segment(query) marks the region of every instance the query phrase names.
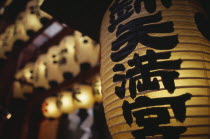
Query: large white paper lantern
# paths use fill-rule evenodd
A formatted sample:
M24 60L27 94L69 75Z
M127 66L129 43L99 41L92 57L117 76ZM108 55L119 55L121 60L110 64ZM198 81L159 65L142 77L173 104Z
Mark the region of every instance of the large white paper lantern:
M133 1L123 0L114 0L105 14L102 25L100 42L102 47L101 52L101 70L103 101L107 122L113 138L122 139L133 139L155 138L176 139L180 138L187 139L206 139L210 137L210 109L209 105L210 87L210 32L210 23L199 4L197 0L137 0Z

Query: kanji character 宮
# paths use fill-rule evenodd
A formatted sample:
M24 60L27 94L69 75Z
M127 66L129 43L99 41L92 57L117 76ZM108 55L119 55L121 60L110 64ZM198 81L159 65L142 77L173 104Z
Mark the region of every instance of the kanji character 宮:
M123 110L123 115L125 119L127 124L131 126L132 122L133 124L133 119L132 114L136 119L136 124L140 127L144 127L143 129L137 130L132 132L132 134L135 138L139 138L143 139L147 136L162 135L166 138L169 139L169 138L178 139L180 134L185 132L186 131L186 127L178 126L179 127L163 126L159 126L162 124L169 124L170 122L171 117L167 107L153 107L155 106L166 105L170 105L177 121L182 122L184 122L186 118L186 104L185 106L186 101L190 100L192 96L191 94L187 93L176 97L155 98L153 99L145 96L141 96L137 98L136 98L134 103L129 103L128 101L124 101L122 108ZM143 109L135 111L134 110L142 108L146 108L144 107L151 107L149 108ZM150 118L145 118L145 117L149 117ZM131 111L133 110L134 112Z

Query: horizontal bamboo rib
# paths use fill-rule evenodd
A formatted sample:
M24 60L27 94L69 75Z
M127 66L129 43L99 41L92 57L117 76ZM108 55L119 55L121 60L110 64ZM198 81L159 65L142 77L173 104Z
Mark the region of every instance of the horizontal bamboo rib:
M107 109L109 106L110 105L117 102L118 101L122 99L117 99L115 100L114 100L110 103L106 105L104 105L105 113L108 114L115 110L120 108L121 110L122 106L118 106L111 109L107 111ZM193 97L205 97L210 98L210 95L193 95ZM201 86L203 87L201 88L210 88L210 86L206 87ZM129 96L125 96L127 97L123 99L125 99L131 97ZM183 87L186 88L194 88L192 87ZM199 88L198 85L197 87L193 87L195 88Z
M210 55L210 53L209 53L205 51L188 50L175 50L177 49L174 50L159 52L156 53L163 53L168 52L175 53L179 53L183 52L188 53L198 53L203 54ZM105 59L106 63L105 61L106 64L102 66L105 67L109 67L115 64L116 63L114 63L110 60L109 59ZM196 45L207 47L209 47L210 49L210 45L208 45L197 43L181 43L181 44ZM145 47L143 47L135 49L132 53L138 53L139 50L146 50L149 48ZM113 70L112 69L110 71L104 70L106 71L103 71L102 79L104 77L106 77L105 75L109 74L107 73ZM130 60L128 59L126 60L125 60L121 62L117 63L120 64L124 64L128 62L127 60Z
M183 88L198 88L196 87L201 88L210 88L210 86L176 86L176 89ZM140 92L136 94L139 95L140 95L149 93L158 91L167 90L165 88L161 88L158 90L153 90L144 92ZM204 79L209 80L209 78L192 78L194 77L190 78L183 77L183 78L174 79L176 80L191 79ZM114 92L113 93L109 93L109 95L103 98L103 101L105 101L114 95L116 95ZM103 93L107 93L107 90L114 87L114 85L115 87L117 83L114 83L114 84L105 90L104 89ZM125 97L125 98L130 97L130 95L126 96ZM158 80L158 82L160 82L163 80ZM127 90L128 90L128 87L124 88ZM106 109L106 106L105 107Z

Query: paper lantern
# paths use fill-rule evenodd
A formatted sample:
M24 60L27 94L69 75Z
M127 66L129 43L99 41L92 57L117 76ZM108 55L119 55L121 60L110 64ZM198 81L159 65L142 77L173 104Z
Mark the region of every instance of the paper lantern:
M49 85L52 87L56 87L56 86L64 81L62 73L59 67L59 58L60 60L59 56L60 48L57 46L52 46L48 51L46 55L47 56L46 60L47 58L46 65L48 70L47 71L47 78L49 82Z
M92 40L92 39L87 36L82 35L80 32L76 31L75 32L74 34L75 38L76 52L76 56L78 61L81 65L81 70L90 68L90 66L93 67L98 63L99 59L99 53L100 49L99 44L98 44Z
M4 38L4 35L0 35L0 50L1 48L0 55L1 60L2 59L6 59L7 57L5 55L5 51L4 47L3 47L5 42L3 38Z
M33 84L34 82L34 63L28 63L24 68L20 70L16 73L15 77L17 80L21 80L25 82Z
M44 1L45 0L37 0L39 1L35 0L31 0L33 1L29 1L26 6L25 12L28 12L32 14L36 15L39 20L44 18L46 19L50 19L53 17L51 16L40 9L40 7Z
M58 94L58 106L62 113L71 114L73 111L74 113L75 108L72 95L72 92L68 91L64 91Z
M38 17L36 16L38 15L33 14L29 11L24 11L26 12L23 12L18 15L18 19L21 20L21 21L24 25L25 26L25 30L31 30L35 32L36 32L42 28L42 24L40 22Z
M0 52L0 59L6 59L5 52L2 48L3 47L0 47L1 51ZM0 43L1 44L2 44L1 40Z
M204 14L202 9L199 5L198 1L194 0L137 0L133 1L121 0L115 0L105 14L101 29L101 70L103 101L108 126L113 138L122 139L135 138L139 139L164 137L166 139L176 138L191 139L206 139L210 137L210 109L209 105L210 89L210 40L210 23L208 18Z
M18 19L14 26L15 30L16 33L14 34L15 40L29 41L27 40L29 40L29 36L28 36L26 31L25 26L22 22L19 22Z
M75 40L73 36L68 36L63 39L62 40L59 45L60 49L60 55L59 53L60 58L59 62L60 68L63 73L63 75L66 80L71 79L75 76L79 74L80 70L80 66L78 62L76 57L75 46Z
M83 109L88 109L93 106L94 102L94 100L91 86L87 85L77 84L75 84L73 88L74 97L74 101L75 107Z
M34 87L39 88L49 89L50 87L48 83L47 76L47 72L48 70L46 65L47 61L47 56L45 55L40 55L36 61L35 63L34 72L35 72L34 75L35 76L34 81Z
M11 52L13 47L13 44L15 40L14 36L15 30L14 25L11 25L7 28L6 28L4 33L0 35L2 36L0 37L2 41L2 42L1 46L4 52L4 54L6 57L5 53L7 52Z
M47 97L49 98L45 99L42 105L42 112L45 117L50 118L59 118L62 114L62 113L59 109L57 105L57 101L58 101L56 97Z
M102 101L101 85L101 82L100 75L96 75L92 82L93 93L95 101L99 103L103 102Z

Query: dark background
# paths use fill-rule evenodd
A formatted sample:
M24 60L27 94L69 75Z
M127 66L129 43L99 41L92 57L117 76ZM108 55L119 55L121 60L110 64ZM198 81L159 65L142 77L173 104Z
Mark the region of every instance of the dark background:
M77 30L78 30L86 35L90 36L93 40L99 41L99 35L101 23L104 14L106 10L113 0L45 0L41 8L43 10L47 12L62 22L63 22ZM210 0L197 0L200 1L210 18Z

